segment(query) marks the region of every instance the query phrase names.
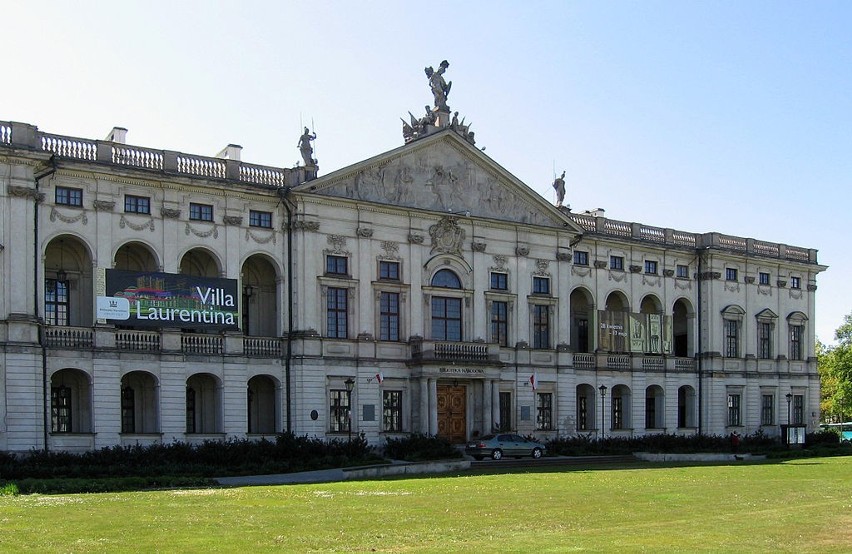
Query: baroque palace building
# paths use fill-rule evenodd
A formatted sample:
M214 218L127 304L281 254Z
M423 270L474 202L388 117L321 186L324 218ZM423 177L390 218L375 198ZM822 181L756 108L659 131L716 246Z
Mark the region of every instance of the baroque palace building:
M0 122L0 254L2 265L0 322L0 450L50 449L80 451L114 445L268 437L287 431L332 439L361 433L373 444L409 433L439 434L459 443L500 429L547 439L562 435L631 436L653 433L778 435L788 422L814 430L819 416L819 386L814 349L814 299L819 266L816 250L717 233L695 233L607 219L602 211L581 214L546 201L477 148L467 127L451 118L445 91L433 84L435 110L404 125L402 147L320 177L306 130L301 143L305 164L287 170L244 163L233 144L214 158L127 145L125 129L115 128L105 141L54 135L26 123Z

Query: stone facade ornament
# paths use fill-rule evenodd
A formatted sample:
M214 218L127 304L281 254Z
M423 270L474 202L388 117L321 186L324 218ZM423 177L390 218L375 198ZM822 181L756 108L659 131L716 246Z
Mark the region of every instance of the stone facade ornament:
M493 258L495 266L494 269L503 270L506 268L507 261L507 257L503 255L494 255Z
M161 209L161 216L164 218L176 219L180 217L181 213L180 209L164 208Z
M674 271L675 270L667 269L663 271L663 275L670 278L674 276Z
M94 200L93 206L96 211L109 211L109 212L113 211L115 205L115 201Z
M64 223L69 224L75 223L81 221L83 225L87 225L88 219L84 210L76 216L66 216L61 213L54 207L52 207L49 218L52 223L58 219Z
M307 167L317 167L317 160L312 157L313 149L311 144L317 137L316 133L311 133L307 126L305 127L302 135L301 135L297 145L303 158L304 165Z
M516 247L515 252L517 256L524 257L528 256L529 252L529 247L525 245L520 245Z
M215 239L218 238L218 227L214 223L212 227L206 231L199 231L192 226L187 222L185 229L185 233L188 237L188 235L192 234L200 238L207 238L211 236Z
M261 244L266 244L270 242L274 244L278 243L277 242L276 237L276 232L272 231L267 237L260 237L254 234L250 229L246 229L245 239L247 243L250 239L256 243Z
M607 262L602 260L596 260L592 263L596 269L603 269L607 267Z
M431 226L429 231L432 241L432 247L430 253L447 253L461 256L461 246L466 234L464 229L460 228L457 223L456 218L450 217L444 217L436 224Z
M755 280L756 279L752 276L746 276L744 279L745 283L748 284L753 284Z
M450 109L447 103L447 99L452 86L452 82L447 83L443 76L449 65L448 60L443 60L440 64L438 70L434 70L431 66L425 68L425 72L433 95L434 103L436 110L449 113Z
M424 240L424 236L420 234L409 233L408 238L409 243L416 244L423 244Z
M373 235L373 229L369 228L357 228L356 233L359 237L366 238L371 238Z
M550 261L543 259L536 259L535 263L536 265L536 270L534 274L542 276L549 276L548 270Z
M632 273L638 273L642 270L641 266L637 265L630 265L629 267L629 271Z
M400 259L399 254L399 244L395 242L391 241L383 241L379 244L384 251L384 254L380 257L383 259L389 259L396 260Z
M302 230L315 232L320 230L320 223L313 221L296 221L292 223L293 230Z
M777 286L780 288L785 288L787 285L787 280L783 279L778 279L777 282Z
M568 262L572 261L573 257L571 252L558 252L557 251L556 256L557 261L564 262Z
M243 221L243 217L239 216L223 216L223 224L233 226L241 226Z
M485 242L481 242L473 241L471 244L471 250L475 252L485 252L487 244Z
M147 228L151 232L155 231L155 221L153 217L146 222L141 224L135 224L130 221L122 214L119 221L119 227L123 229L123 228L128 227L133 230L137 231L141 231Z
M341 235L328 235L327 239L327 243L331 246L331 252L337 254L343 254L346 247L346 238Z
M7 191L10 196L16 197L29 198L34 200L39 203L43 202L45 198L44 194L38 192L34 189L18 186L11 185L7 187Z

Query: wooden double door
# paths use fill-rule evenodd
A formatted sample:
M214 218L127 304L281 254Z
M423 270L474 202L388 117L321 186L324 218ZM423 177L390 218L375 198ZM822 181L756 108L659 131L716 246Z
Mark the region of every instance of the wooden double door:
M464 443L467 439L466 404L467 390L465 385L439 385L437 387L437 405L438 435L447 439L454 443Z

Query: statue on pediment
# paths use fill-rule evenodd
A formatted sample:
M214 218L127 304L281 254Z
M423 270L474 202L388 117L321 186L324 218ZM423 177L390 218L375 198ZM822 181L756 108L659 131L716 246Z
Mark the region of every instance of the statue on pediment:
M448 60L443 60L440 65L437 71L430 66L425 68L425 73L429 81L430 87L433 94L435 108L441 111L449 112L450 110L447 104L447 99L453 82L447 83L443 76L449 65Z
M566 192L565 187L565 171L563 171L560 177L556 178L553 183L553 187L556 192L557 198L556 207L562 207Z

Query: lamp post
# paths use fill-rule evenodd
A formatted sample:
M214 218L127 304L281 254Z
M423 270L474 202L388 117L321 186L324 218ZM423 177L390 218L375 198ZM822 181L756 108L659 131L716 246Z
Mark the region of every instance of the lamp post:
M785 396L787 403L787 427L785 439L785 443L789 449L790 441L790 433L791 411L791 401L793 397L792 393L787 393Z
M600 393L601 397L601 438L604 439L605 419L605 398L607 390L607 386L602 384L601 384L599 388Z
M347 394L348 428L348 439L351 443L352 427L352 412L351 403L352 393L354 386L355 382L353 378L349 376L344 382L346 389Z

